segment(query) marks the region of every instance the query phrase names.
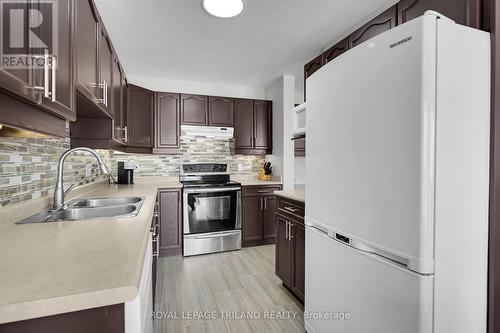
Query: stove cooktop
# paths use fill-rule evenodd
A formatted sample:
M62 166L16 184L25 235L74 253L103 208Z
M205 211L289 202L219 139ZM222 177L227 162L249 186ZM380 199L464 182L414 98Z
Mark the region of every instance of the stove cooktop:
M200 163L196 164L185 164L181 165L179 179L182 184L186 187L231 186L240 186L239 183L231 181L227 164L221 163Z

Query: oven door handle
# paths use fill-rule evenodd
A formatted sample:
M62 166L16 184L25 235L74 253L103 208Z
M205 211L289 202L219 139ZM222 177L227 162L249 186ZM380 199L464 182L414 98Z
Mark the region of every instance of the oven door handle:
M185 188L183 189L185 193L211 193L220 192L237 191L241 191L241 187L223 187L221 188Z
M217 238L216 237L226 236L237 235L241 233L241 231L230 231L228 232L222 232L207 234L198 236L194 236L193 238L198 239Z

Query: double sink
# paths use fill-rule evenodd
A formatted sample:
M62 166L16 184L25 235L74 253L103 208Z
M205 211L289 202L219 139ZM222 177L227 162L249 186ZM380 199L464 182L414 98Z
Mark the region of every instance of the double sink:
M16 224L35 223L82 220L102 218L109 218L114 217L119 218L136 216L139 212L144 202L144 197L111 197L109 198L96 198L76 199L69 202L64 209L56 210L48 209L20 221Z

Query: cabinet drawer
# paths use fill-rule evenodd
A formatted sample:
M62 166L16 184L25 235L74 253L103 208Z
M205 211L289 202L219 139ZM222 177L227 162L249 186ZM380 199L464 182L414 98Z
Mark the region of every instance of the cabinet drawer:
M258 186L243 186L243 194L244 196L255 195L269 195L273 194L273 192L277 190L281 190L281 185L260 185L262 186L256 185Z
M278 211L282 214L289 217L297 219L298 217L303 224L303 219L305 215L305 205L302 203L290 200L285 199L278 197Z

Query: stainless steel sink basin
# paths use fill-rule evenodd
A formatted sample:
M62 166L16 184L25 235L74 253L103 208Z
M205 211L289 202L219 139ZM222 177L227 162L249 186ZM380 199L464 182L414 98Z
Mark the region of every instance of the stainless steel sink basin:
M109 198L100 198L78 199L69 202L68 206L77 207L94 207L115 206L120 205L135 204L141 201L143 199L139 197L113 197Z
M114 198L99 198L77 199L70 201L65 209L58 210L54 211L49 209L36 214L16 223L18 224L35 223L82 220L118 217L123 218L136 216L139 212L145 199L141 197L121 197Z
M127 216L135 212L137 208L133 205L126 205L124 206L116 206L93 208L71 208L64 210L58 211L48 216L45 222L73 220L91 219L109 217Z

